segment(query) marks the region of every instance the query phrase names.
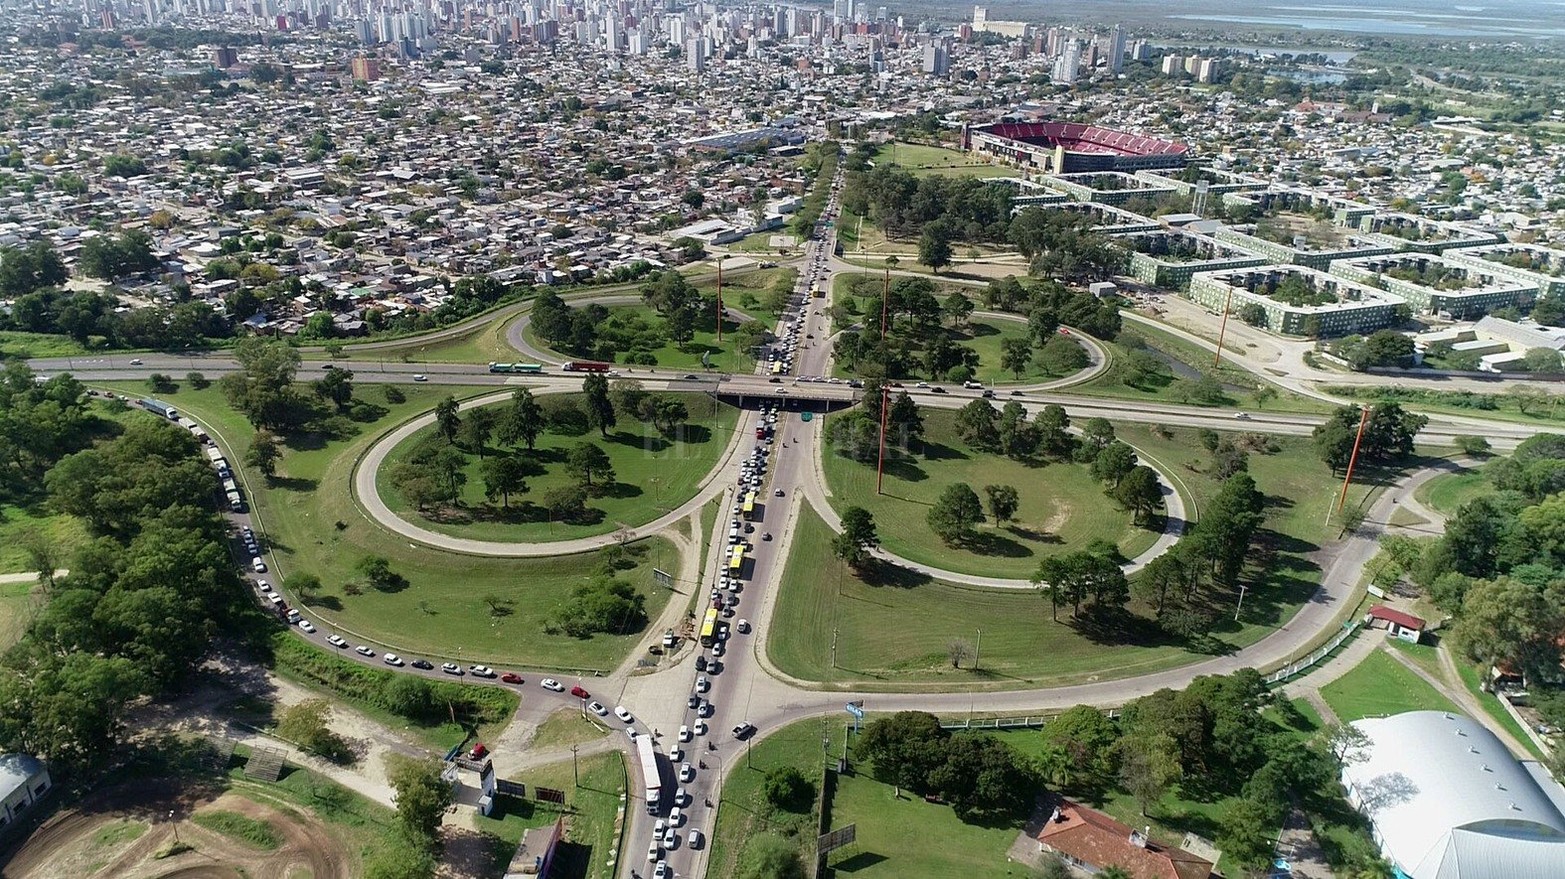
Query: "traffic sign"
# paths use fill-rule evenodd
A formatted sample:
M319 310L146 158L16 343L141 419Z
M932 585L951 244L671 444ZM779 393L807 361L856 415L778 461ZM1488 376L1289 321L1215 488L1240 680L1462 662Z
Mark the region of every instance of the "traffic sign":
M654 568L652 575L655 584L669 589L673 589L674 581L672 575L668 572L661 569Z

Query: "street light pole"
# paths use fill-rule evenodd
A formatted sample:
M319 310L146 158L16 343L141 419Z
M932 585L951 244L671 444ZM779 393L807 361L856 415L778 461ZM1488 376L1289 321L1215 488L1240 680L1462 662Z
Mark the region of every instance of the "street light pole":
M975 655L973 667L975 671L979 668L979 664L981 655L981 641L982 631L980 627L977 631L977 637L975 647Z

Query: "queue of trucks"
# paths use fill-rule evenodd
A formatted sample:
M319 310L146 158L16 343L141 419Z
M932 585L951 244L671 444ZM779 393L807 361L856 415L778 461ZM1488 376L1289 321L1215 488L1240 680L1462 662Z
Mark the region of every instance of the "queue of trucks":
M220 450L212 442L211 438L203 428L191 419L182 417L175 407L159 400L144 398L137 402L145 410L174 422L185 428L200 442L205 446L204 453L221 482L229 508L236 512L246 512L246 506L234 473Z

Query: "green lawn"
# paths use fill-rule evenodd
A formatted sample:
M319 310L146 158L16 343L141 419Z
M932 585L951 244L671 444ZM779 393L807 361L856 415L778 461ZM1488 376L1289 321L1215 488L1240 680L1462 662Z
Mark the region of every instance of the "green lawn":
M571 760L525 771L509 780L525 783L530 792L540 786L564 791L567 809L565 838L558 850L551 875L573 879L611 879L616 873L608 862L618 842L615 825L621 797L626 793L626 768L621 754L617 751L579 759L580 785L574 778ZM548 804L516 801L510 798L498 798L496 810L491 817L475 816L476 826L482 831L511 843L511 850L505 854L507 861L525 829L552 823L559 816ZM504 866L501 862L500 869L485 875L499 875Z
M950 176L1003 177L1017 177L1022 175L1016 169L980 163L973 157L958 150L934 146L895 141L882 146L874 155L873 160L877 165L889 163L901 166L921 176L928 174L942 174Z
M729 373L746 373L753 370L755 361L748 353L738 351L737 330L741 322L725 317L723 341L719 343L712 329L714 315L704 313L698 316L693 338L682 347L668 340L647 351L656 361L656 369L679 372L686 371L700 373L708 370L701 362L702 354L707 355L713 371ZM639 305L609 306L610 314L617 317L630 317L644 320L650 329L660 328L664 319L650 307ZM569 359L580 355L555 348L538 336L530 323L524 333L528 342L540 350L553 352L562 359ZM775 321L757 307L755 317L770 325ZM730 292L725 283L725 298ZM623 352L616 360L624 360ZM733 306L740 308L736 298Z
M192 814L191 820L204 828L237 840L253 848L268 851L277 850L282 841L275 827L268 821L256 819L229 810L211 809Z
M1028 869L1008 861L1007 852L1021 828L1014 826L981 826L960 821L949 805L935 805L907 792L896 798L894 788L862 774L840 776L832 805L832 828L857 824L857 845L832 857L831 862L838 874L869 879L945 879L955 876L988 879L1030 876Z
M1163 355L1203 374L1217 379L1224 387L1225 399L1215 404L1227 408L1313 413L1327 413L1334 407L1324 402L1268 385L1275 396L1265 400L1258 398L1256 392L1264 384L1254 373L1226 361L1220 366L1214 366L1214 353L1196 344L1155 327L1126 321L1121 338L1139 336L1150 353ZM1121 365L1132 350L1120 341L1106 343L1113 366L1095 378L1060 391L1064 393L1155 401L1163 403L1184 402L1172 396L1171 389L1177 377L1165 362L1161 372L1136 385L1125 384Z
M1323 392L1348 399L1397 401L1407 410L1429 413L1471 417L1551 427L1557 431L1565 421L1565 411L1558 407L1563 395L1552 395L1535 404L1529 402L1530 412L1522 413L1518 405L1518 398L1505 393L1477 394L1470 392L1354 385L1326 385L1319 387Z
M768 642L771 657L785 673L813 681L850 681L863 688L928 683L945 689L1057 685L1142 674L1198 661L1204 656L1150 634L1142 644L1094 640L1065 622L1053 623L1047 600L1029 590L970 589L902 575L887 583L865 583L820 548L830 539L829 529L817 517L805 512L777 603L774 631L837 632L837 668L832 668L831 638L789 638ZM1320 572L1308 555L1339 532L1326 518L1335 501L1337 484L1314 454L1307 439L1279 437L1277 454L1252 454L1249 472L1269 499L1239 622L1232 621L1235 594L1211 596L1222 615L1214 635L1222 650L1250 645L1286 622L1317 588ZM1210 456L1196 444L1194 430L1175 430L1162 437L1144 426L1116 424L1117 435L1155 459L1197 506L1218 491L1220 483L1206 474ZM980 672L951 669L946 649L954 638L975 642L982 628ZM1380 489L1368 481L1352 487L1349 503L1362 505Z
M289 573L310 572L320 577L325 587L309 609L343 634L394 645L403 651L466 662L609 671L637 644L639 632L579 639L543 631L573 586L589 581L596 565L591 554L541 559L496 559L448 553L413 544L369 521L355 504L350 479L354 463L379 435L452 393L460 398L494 392L494 388L460 388L405 385L406 402L387 406L388 414L353 437L329 440L305 437L292 440L270 488L256 475L244 473L262 540L273 553L272 581L285 583ZM215 386L198 392L182 387L177 393L160 395L212 427L231 461L242 461L253 434L246 420L228 406ZM668 593L651 585L651 567L677 564L672 547L660 538L635 543L643 548L636 567L619 575L648 594L648 615L655 619ZM354 567L361 558L371 554L385 556L410 585L396 592L364 588L359 595L348 595L343 586L361 580ZM492 595L511 603L508 614L494 615L483 598ZM360 386L358 396L383 403L383 392L376 386ZM120 383L121 390L143 390L143 383Z
M68 336L20 331L0 331L0 356L25 359L54 357L99 356L102 352L92 351Z
M1341 678L1321 688L1321 694L1343 723L1367 717L1387 716L1415 710L1431 710L1460 711L1453 702L1388 654L1377 651Z
M974 379L987 385L1002 386L1014 384L1032 384L1061 377L1065 374L1045 371L1036 360L1040 349L1033 348L1033 356L1019 380L1011 370L1002 368L1003 342L1008 339L1029 337L1026 321L1019 316L1015 319L995 318L975 318L962 328L947 327L946 335L952 342L972 348L979 356L979 364L975 371ZM943 376L930 376L922 367L920 358L916 353L909 365L913 368L901 378L943 382ZM834 295L836 301L853 301L858 308L865 308L868 300L851 297L842 283L844 276L838 275L838 288ZM864 314L864 332L879 334L879 315ZM858 374L841 361L833 361L834 374L845 379ZM947 291L938 294L943 297Z
M1494 494L1497 490L1491 480L1480 471L1466 471L1436 476L1415 489L1415 498L1432 509L1448 516L1454 515L1462 505L1480 496Z
M433 531L474 539L522 542L557 541L613 532L621 525L635 527L655 519L694 496L730 441L739 414L736 408L700 394L679 395L692 415L681 440L667 440L648 423L623 418L606 440L596 430L575 436L549 431L538 438L536 451L514 453L534 464L537 473L527 480L528 493L512 497L509 511L486 498L480 457L465 452L467 481L457 507L433 507L419 514L398 494L389 476L395 466L408 458L424 438L435 436L435 426L424 427L393 449L378 475L377 487L387 506L405 518ZM595 442L611 457L617 483L605 493L588 499L589 514L577 523L556 522L534 501L554 487L575 482L566 472L564 458L570 449L583 442Z
M82 522L74 517L50 512L43 503L28 506L0 505L0 573L18 573L32 570L33 564L21 538L26 532L35 531L60 550L62 558L68 558L73 548L79 546L88 539L87 529Z
M459 335L432 342L413 337L403 344L374 351L342 355L339 359L350 368L366 372L374 371L382 362L441 362L464 363L512 362L519 359L519 354L507 340L507 329L517 318L516 314L508 312L504 315L482 323Z
M1044 557L1082 548L1097 537L1113 541L1128 559L1149 547L1156 540L1156 532L1131 525L1131 516L1106 495L1084 465L1058 461L1034 468L1003 456L969 450L956 434L954 410L925 409L926 443L923 455L887 455L883 494L875 494L876 465L859 463L828 449L823 465L838 511L857 504L873 513L884 549L913 561L963 573L1023 579L1031 577ZM987 522L979 528L980 539L970 546L945 547L927 523L927 512L948 485L966 482L983 498L984 485L1014 485L1022 496L1016 520L999 529Z
M17 642L24 633L35 609L42 601L41 595L37 594L40 589L36 582L30 581L21 583L0 584L0 650L6 649Z
M762 739L746 749L746 753L728 758L732 764L721 791L715 827L701 829L710 831L708 877L735 877L745 841L764 831L780 832L791 829L799 834L800 851L806 865L810 864L808 852L812 852L815 817L773 810L767 804L761 789L766 771L791 765L802 770L815 788L817 796L824 766L841 755L846 729L842 721L849 718L843 715L795 722L775 731L764 731Z
M544 750L588 742L602 737L608 732L604 727L583 716L583 712L574 708L556 710L540 724L530 745L532 750Z
M767 254L788 253L796 250L798 246L798 239L784 228L753 233L738 241L727 245L727 249L733 252L756 254ZM791 246L780 248L771 247L771 239L778 236L782 236L794 242Z

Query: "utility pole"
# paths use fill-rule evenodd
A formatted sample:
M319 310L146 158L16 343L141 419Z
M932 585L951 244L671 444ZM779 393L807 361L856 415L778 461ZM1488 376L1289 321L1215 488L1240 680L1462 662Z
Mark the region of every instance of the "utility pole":
M838 634L838 628L834 626L831 645L831 660L832 668L837 668L837 661L836 657Z
M716 340L720 345L722 341L723 306L722 293L722 259L720 256L717 262L716 320Z
M1348 489L1354 470L1362 439L1370 412L1370 408L1366 406L1361 409L1361 419L1348 464L1342 489L1340 494L1337 510L1339 514L1344 506Z
M1216 355L1214 361L1214 366L1221 366L1221 359L1222 349L1234 288L1230 286L1223 311L1219 334L1217 341Z
M882 378L881 389L881 411L879 439L879 449L877 467L877 495L882 494L883 475L885 452L885 441L889 404L889 389Z
M571 750L573 758L573 779L575 784L579 787L579 770L578 751L579 749L577 745L572 745Z
M1234 618L1235 622L1239 621L1242 604L1247 588L1244 584L1240 584L1239 587L1240 592Z
M977 636L975 646L975 656L973 665L973 669L976 671L979 667L981 652L981 641L982 631L980 627L977 631Z

